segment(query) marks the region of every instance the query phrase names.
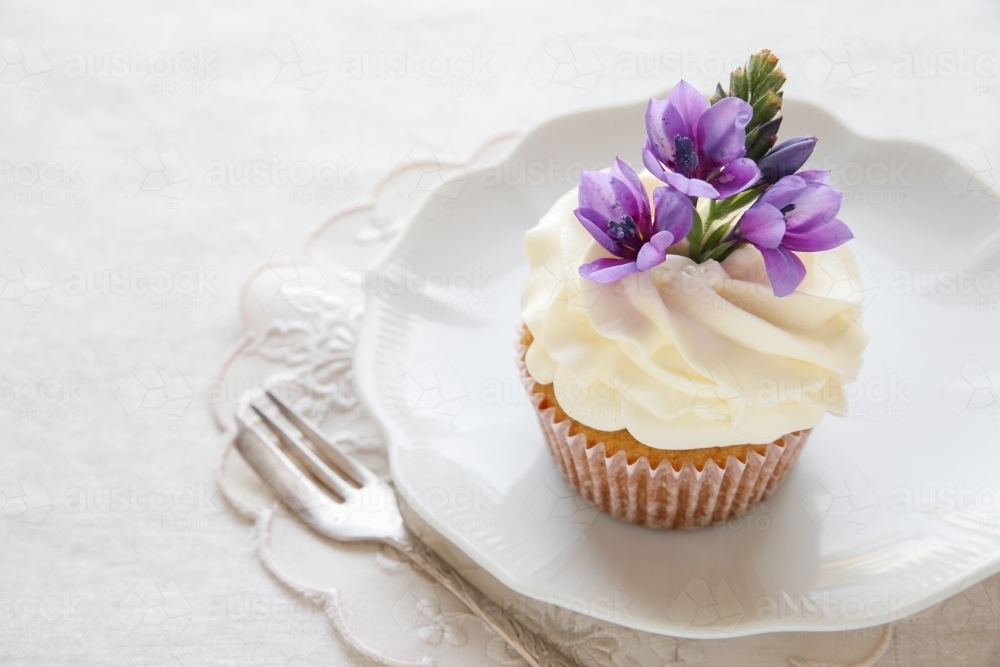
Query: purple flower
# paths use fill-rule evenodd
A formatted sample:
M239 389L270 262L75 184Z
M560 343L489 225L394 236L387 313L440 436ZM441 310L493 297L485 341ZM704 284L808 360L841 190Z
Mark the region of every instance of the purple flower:
M740 218L733 235L738 240L749 242L760 251L775 295L784 296L794 291L805 277L806 269L794 252L813 252L833 249L851 239L853 235L845 223L836 218L843 196L841 192L824 184L829 178L829 171L812 170L784 177L765 191L759 198Z
M682 80L671 92L667 100L650 100L646 116L647 140L643 152L643 163L651 173L685 195L715 199L725 198L745 189L758 180L761 174L752 159L745 158L746 128L754 113L750 104L736 97L726 97L712 105L693 87Z
M793 174L806 162L812 153L817 142L816 136L803 136L790 139L774 147L762 158L758 161L757 166L761 173L760 183L773 184L785 176Z
M581 276L598 283L611 283L639 271L645 271L663 262L668 247L683 239L691 229L694 209L690 198L669 187L657 187L653 193L653 212L646 191L636 172L626 163L616 158L610 173L587 171L582 174L578 193L579 207L574 212L583 226L603 248L612 254L614 258L602 258L581 266L579 270Z

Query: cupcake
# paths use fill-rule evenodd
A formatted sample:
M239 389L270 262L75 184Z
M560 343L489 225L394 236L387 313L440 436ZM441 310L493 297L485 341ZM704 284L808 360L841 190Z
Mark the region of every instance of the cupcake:
M721 89L711 101L682 81L666 99L649 102L642 175L617 158L608 172L583 172L579 187L561 197L524 239L531 271L522 293L522 325L517 338L517 364L558 469L577 492L619 520L653 528L696 528L723 522L745 513L776 489L827 412L842 416L848 410L843 386L856 378L868 338L861 327L862 287L848 242L854 235L837 216L842 194L827 184L829 173L802 169L817 140L800 136L776 145L782 75L772 54L763 51L732 75L729 94ZM773 80L751 100L740 98L741 81ZM758 114L761 98L771 106Z

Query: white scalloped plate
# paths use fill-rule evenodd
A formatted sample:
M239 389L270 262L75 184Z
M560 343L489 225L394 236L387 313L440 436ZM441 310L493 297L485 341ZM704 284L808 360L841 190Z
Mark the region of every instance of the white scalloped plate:
M782 488L748 516L720 527L691 532L654 531L620 523L596 511L570 491L553 467L531 406L520 387L513 359L513 337L519 317L519 291L527 273L521 239L560 194L575 186L580 168L606 167L616 154L639 166L645 104L583 111L545 122L514 147L501 166L485 167L454 178L431 193L371 274L369 299L356 360L361 393L386 431L396 488L417 513L489 572L518 592L630 627L694 639L782 631L841 630L879 625L927 607L1000 570L1000 444L996 414L1000 401L997 199L973 174L932 149L908 142L872 140L852 133L826 113L805 103L788 101L782 137L811 133L821 138L813 163L834 170L834 183L847 192L841 217L850 223L865 285L866 323L871 339L849 417L823 420Z

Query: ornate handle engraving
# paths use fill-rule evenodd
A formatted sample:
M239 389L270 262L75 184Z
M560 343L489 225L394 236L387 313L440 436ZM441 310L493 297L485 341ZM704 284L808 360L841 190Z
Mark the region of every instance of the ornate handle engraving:
M557 649L522 625L492 600L472 585L450 565L411 534L406 540L392 545L398 550L457 597L471 611L484 621L502 638L532 667L577 667L576 663L568 659Z

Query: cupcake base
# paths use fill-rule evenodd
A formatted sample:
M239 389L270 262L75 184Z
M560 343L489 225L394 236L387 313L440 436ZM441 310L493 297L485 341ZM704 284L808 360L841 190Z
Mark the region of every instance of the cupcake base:
M608 447L596 431L585 427L566 415L554 402L554 394L530 378L524 360L530 339L522 330L517 338L517 362L523 384L536 410L547 444L562 475L577 492L609 515L626 522L655 529L694 529L725 522L743 515L772 493L787 475L812 430L805 430L785 435L766 445L750 445L734 448L710 448L717 451L706 456L706 450L670 450L671 458L660 458L654 452L630 460L624 449ZM690 460L684 460L684 452L691 452ZM650 456L659 459L651 466Z

